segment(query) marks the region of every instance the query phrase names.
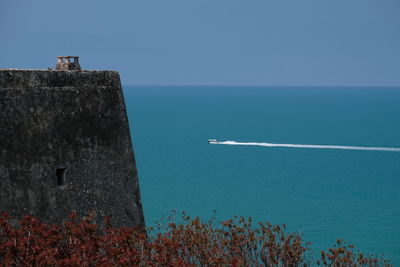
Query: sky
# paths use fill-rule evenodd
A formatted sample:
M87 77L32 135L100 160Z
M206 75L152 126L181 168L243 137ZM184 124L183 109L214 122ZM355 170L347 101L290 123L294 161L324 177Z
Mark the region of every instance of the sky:
M278 86L400 86L400 0L394 0L114 0L70 0L66 1L48 0L0 0L0 68L25 68L46 69L54 66L58 55L79 55L82 69L119 70L124 85L255 85Z

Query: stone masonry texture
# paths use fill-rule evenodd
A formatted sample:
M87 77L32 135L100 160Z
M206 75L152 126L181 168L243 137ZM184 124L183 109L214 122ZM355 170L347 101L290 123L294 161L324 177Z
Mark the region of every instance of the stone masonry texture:
M46 222L61 223L74 210L80 217L85 216L90 209L96 212L99 223L102 215L112 215L111 222L113 226L145 226L135 162L119 73L115 71L65 71L43 70L23 70L1 69L0 74L0 212L6 212L18 219L25 214L34 215Z

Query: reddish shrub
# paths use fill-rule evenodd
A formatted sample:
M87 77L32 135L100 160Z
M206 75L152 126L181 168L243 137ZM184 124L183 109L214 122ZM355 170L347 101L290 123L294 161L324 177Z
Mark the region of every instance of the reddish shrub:
M272 225L268 223L260 223L257 227L253 226L251 218L246 219L242 217L228 220L217 225L213 220L205 223L198 218L193 219L183 214L183 223L177 224L170 218L158 224L156 229L152 228L148 229L147 234L139 229L126 227L114 228L109 224L109 218L105 218L105 229L99 230L94 222L93 213L82 220L78 220L75 214L71 214L66 222L61 226L46 224L31 216L25 216L20 222L19 227L11 227L9 223L9 217L6 213L0 216L0 260L2 266L199 266L309 266L315 263L326 266L390 266L386 260L372 256L365 256L359 252L354 252L353 246L344 244L342 240L338 240L336 246L325 252L321 252L321 257L317 262L313 261L310 252L309 243L304 244L299 233L287 233L284 226Z

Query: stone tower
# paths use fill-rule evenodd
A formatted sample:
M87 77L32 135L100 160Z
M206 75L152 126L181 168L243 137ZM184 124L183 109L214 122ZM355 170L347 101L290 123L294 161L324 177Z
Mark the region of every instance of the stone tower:
M5 211L18 218L25 214L32 214L45 221L53 223L61 223L71 211L76 211L81 216L85 215L89 210L93 210L99 215L112 215L111 223L115 226L145 226L139 189L138 178L119 73L115 71L47 70L26 70L0 69L0 212Z

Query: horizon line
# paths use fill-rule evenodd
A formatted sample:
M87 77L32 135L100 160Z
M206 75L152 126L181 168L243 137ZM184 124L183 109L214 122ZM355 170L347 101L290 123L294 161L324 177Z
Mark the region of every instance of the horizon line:
M122 86L133 86L137 87L138 86L149 87L153 86L162 87L170 87L174 86L179 87L282 87L280 88L286 87L284 88L293 87L301 87L324 88L374 88L378 87L389 88L400 88L400 85L261 85L241 84L237 85L223 84L122 84Z

